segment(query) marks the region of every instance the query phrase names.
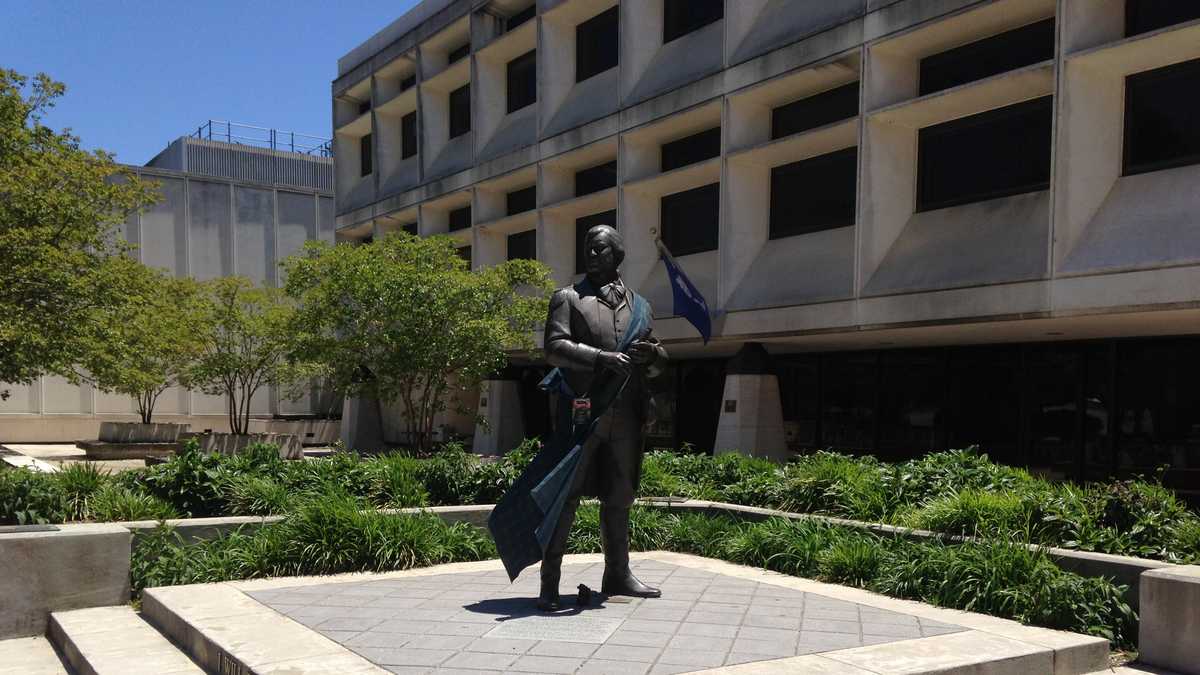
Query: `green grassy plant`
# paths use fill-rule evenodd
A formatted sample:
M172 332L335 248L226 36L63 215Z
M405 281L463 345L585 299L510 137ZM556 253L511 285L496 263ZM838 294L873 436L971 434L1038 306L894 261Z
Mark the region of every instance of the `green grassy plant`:
M172 505L149 494L135 492L127 488L114 485L97 490L88 500L86 516L91 520L107 522L150 520L166 520L180 517Z

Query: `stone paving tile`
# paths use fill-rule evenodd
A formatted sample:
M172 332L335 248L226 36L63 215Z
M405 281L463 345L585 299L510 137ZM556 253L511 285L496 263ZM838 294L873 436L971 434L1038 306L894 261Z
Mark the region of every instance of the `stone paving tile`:
M580 675L643 675L651 669L651 663L627 661L611 661L599 659L593 659L585 662L576 672Z
M938 635L964 630L956 626L786 588L652 561L635 561L639 578L664 588L665 598L608 600L587 608L574 608L572 595L565 592L567 623L551 625L532 606L539 588L536 570L510 585L503 571L447 574L251 592L251 597L308 626L392 672L485 675L490 672L635 675L684 672ZM581 582L598 589L603 567L598 563L564 566L564 592ZM590 626L610 636L601 644L573 641L580 626Z

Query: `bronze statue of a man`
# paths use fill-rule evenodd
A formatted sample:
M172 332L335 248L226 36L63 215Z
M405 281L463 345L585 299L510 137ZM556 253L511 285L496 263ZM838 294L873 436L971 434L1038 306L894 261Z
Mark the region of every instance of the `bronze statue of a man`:
M559 396L556 423L560 434L585 422L595 399L604 398L606 409L591 421L592 425L579 446L582 450L562 511L543 552L538 607L548 612L559 609L560 567L580 496L596 496L601 501L600 524L605 566L601 592L608 595L659 597L661 592L642 583L633 575L629 563L629 517L640 475L643 449L643 430L651 411L647 380L657 375L667 361L666 351L651 334L650 305L624 286L617 270L625 256L623 237L613 228L602 224L588 231L585 240L586 277L578 283L558 290L550 301L544 344L548 362L560 370L570 396ZM596 391L607 386L607 393Z

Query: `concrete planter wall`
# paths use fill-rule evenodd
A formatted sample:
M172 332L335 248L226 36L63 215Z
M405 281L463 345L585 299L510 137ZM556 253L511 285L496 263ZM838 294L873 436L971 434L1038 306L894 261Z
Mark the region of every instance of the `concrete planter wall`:
M101 422L99 432L99 441L107 443L173 443L177 441L181 433L189 430L189 424L160 423L110 422Z
M250 419L248 431L252 433L286 434L296 436L304 446L322 446L331 445L339 439L342 420L318 418L294 419Z
M181 443L191 439L197 440L201 451L207 453L219 453L229 455L242 454L248 446L258 443L266 443L279 446L280 457L284 459L303 459L303 448L299 438L291 434L261 433L253 433L242 435L227 433L209 433L205 434L183 434L180 439Z

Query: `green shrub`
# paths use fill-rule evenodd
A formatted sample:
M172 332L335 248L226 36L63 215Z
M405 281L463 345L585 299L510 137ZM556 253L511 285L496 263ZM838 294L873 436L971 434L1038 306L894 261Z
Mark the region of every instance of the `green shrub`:
M81 520L87 517L89 500L99 491L111 482L106 474L95 463L89 462L71 463L63 467L53 476L61 488L67 505L67 520Z
M372 477L372 485L371 492L374 503L379 506L389 508L404 508L425 506L428 500L428 495L418 476L420 462L414 458L397 454L377 458L369 464Z
M20 525L35 524L60 523L66 521L71 510L71 505L59 482L55 480L53 474L37 472L22 467L14 469L0 469L0 524L16 524Z
M910 515L906 524L916 528L958 535L979 536L1005 536L1015 533L1025 536L1037 528L1040 516L1035 503L1018 494L1003 492L989 492L967 488L942 497L933 499Z
M248 516L266 516L286 513L292 505L295 497L286 486L270 478L252 475L236 475L230 477L223 485L222 489L228 504L228 510L231 515Z
M108 486L99 490L88 499L87 508L87 515L90 519L100 522L112 522L150 520L166 520L180 517L172 505L149 494L139 493L120 486Z
M820 576L829 581L863 588L876 577L883 558L883 549L879 541L873 536L864 534L859 536L848 536L836 541L818 555L818 568Z
M780 506L789 511L827 514L841 516L852 516L848 495L882 489L880 485L880 468L878 462L870 457L856 458L837 453L822 451L801 458L786 468Z
M1200 517L1192 516L1180 520L1175 526L1173 534L1174 542L1172 548L1175 552L1179 562L1185 564L1200 564Z
M221 454L200 452L198 441L189 439L178 453L165 463L148 467L143 471L131 476L134 490L152 495L170 504L179 512L187 517L202 517L220 515L226 512L226 504L222 488L225 479L221 470L226 460Z

